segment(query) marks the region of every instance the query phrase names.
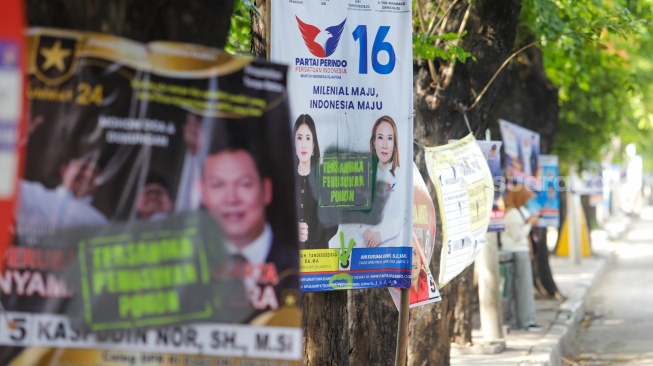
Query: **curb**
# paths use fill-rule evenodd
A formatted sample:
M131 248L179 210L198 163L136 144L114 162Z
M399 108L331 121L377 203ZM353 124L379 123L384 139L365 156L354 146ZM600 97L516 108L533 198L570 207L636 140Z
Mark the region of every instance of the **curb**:
M565 366L564 357L566 353L571 347L577 336L578 327L585 315L586 304L591 291L605 274L607 270L614 261L614 252L603 252L595 255L603 260L590 278L579 282L578 288L568 295L567 299L562 303L554 321L550 328L544 336L532 350L532 354L529 358L529 365L556 366Z

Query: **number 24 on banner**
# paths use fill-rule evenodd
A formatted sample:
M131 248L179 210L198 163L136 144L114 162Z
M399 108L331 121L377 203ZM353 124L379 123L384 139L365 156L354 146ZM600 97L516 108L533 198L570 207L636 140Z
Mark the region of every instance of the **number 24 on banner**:
M387 35L390 30L390 26L380 26L375 38L372 48L372 67L377 74L388 74L393 71L396 63L396 56L393 46L388 42L384 41ZM367 55L368 51L367 40L367 25L358 25L352 34L355 41L360 41L359 74L368 74L368 62ZM386 64L382 64L379 60L379 55L381 51L386 51L390 58Z

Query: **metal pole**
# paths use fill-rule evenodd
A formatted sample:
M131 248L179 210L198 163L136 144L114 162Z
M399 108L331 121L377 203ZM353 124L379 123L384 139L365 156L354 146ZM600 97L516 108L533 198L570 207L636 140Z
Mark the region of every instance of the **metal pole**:
M496 341L504 338L503 329L503 316L501 300L500 285L499 255L498 248L498 233L486 233L487 244L481 248L481 249L474 268L478 275L479 306L482 336L485 341Z
M579 236L577 232L579 229L578 213L576 205L576 194L574 193L576 176L575 167L571 167L569 180L570 182L567 192L567 204L568 230L569 256L572 264L576 265L580 264L580 247Z
M398 332L396 349L395 366L405 366L407 361L407 353L408 331L409 317L410 295L410 288L406 289L401 289L400 303L398 325Z

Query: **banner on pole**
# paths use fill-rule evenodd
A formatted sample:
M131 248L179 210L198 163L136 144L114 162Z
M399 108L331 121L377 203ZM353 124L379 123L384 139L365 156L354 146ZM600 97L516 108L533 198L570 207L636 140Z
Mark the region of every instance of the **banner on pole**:
M539 215L539 219L537 223L537 227L553 227L558 228L560 224L560 182L558 162L558 156L552 155L540 155L539 161L540 167L540 176L538 177L542 189L536 193L536 197L532 198L527 204L527 208L529 212L534 215Z
M410 298L410 308L441 301L439 290L429 268L435 245L436 223L436 214L434 205L425 183L416 165L413 162L413 241ZM396 307L400 308L400 289L392 286L389 290Z
M354 3L330 1L272 1L271 18L271 60L290 64L288 85L292 115L298 211L297 224L301 249L301 291L323 291L394 286L406 288L410 286L412 194L412 81L411 2L384 4L370 0L361 0Z
M503 200L502 190L504 187L501 170L501 156L500 152L502 143L501 141L486 141L476 140L486 159L492 175L494 190L494 195L490 220L488 228L488 232L499 232L504 231L505 227L504 217L505 215L505 208Z
M443 243L440 266L439 283L440 287L444 286L460 273L475 260L482 245L486 243L485 235L487 231L493 204L494 190L491 173L485 158L475 138L470 134L464 138L452 143L442 146L425 148L425 156L429 175L436 188L443 230Z
M22 0L10 0L3 3L3 10L0 14L0 172L0 216L0 258L4 258L4 248L9 244L11 237L12 216L8 213L15 211L18 191L18 176L23 173L19 169L24 159L24 147L21 142L24 137L24 113L25 109L24 96L25 39L24 35L25 27L25 13ZM0 270L4 268L4 264L0 263Z

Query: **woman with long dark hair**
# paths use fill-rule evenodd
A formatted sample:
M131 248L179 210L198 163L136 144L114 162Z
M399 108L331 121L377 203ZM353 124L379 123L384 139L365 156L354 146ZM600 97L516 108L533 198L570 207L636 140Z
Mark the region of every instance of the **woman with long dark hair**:
M299 241L302 249L319 249L328 247L328 239L335 234L336 228L328 228L321 224L318 212L319 206L315 192L320 162L320 151L315 123L311 116L307 114L302 114L297 119L294 125L293 132L297 162L296 189Z

